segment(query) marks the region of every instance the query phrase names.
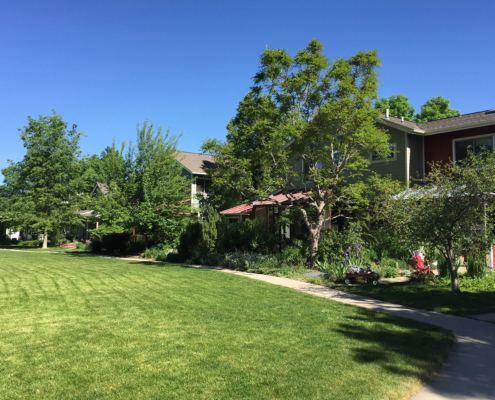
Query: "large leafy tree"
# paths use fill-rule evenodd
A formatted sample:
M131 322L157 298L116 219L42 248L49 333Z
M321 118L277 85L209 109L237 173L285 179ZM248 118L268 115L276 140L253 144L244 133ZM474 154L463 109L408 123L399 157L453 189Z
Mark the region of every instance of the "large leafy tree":
M76 130L76 124L71 129L67 129L67 123L63 121L61 116L54 113L48 116L39 116L38 120L28 117L28 125L21 130L21 139L26 150L23 160L17 163L10 161L10 165L2 171L4 178L4 183L1 189L2 201L2 217L10 221L12 226L28 227L43 234L43 248L47 247L48 233L57 231L65 224L78 222L77 212L80 208L84 198L82 194L85 182L85 177L79 159L79 140L82 134Z
M419 122L425 122L432 121L445 118L455 117L461 115L460 110L450 109L450 100L447 99L440 95L440 96L430 98L421 108L421 112L414 117L414 121Z
M113 146L106 149L101 156L97 175L109 192L105 194L101 193L96 200L95 208L103 223L119 223L128 228L134 228L145 236L146 242L149 236L166 241L172 241L176 239L184 221L185 213L190 212L190 203L185 202L188 184L181 174L182 169L176 160L178 137L167 132L163 134L161 126L155 131L153 123L145 121L142 125L138 125L136 143L130 142L126 152L124 143L120 151Z
M331 62L323 53L323 45L315 39L292 58L285 50L265 49L259 58L260 68L254 79L254 86L239 104L236 116L229 122L227 140L223 142L212 139L203 143L203 149L214 155L217 168L210 171L214 184L218 187L228 187L240 193L243 198L253 200L267 199L274 192L285 193L289 201L288 209L297 210L311 234L311 259L315 260L322 227L329 217L329 211L336 206L351 203L355 187L350 182L358 182L362 171L366 170L369 160L367 153L376 151L385 155L388 151L388 135L376 126L375 121L379 113L373 106L378 87L377 70L381 64L376 51L360 52L348 59L337 59ZM303 206L295 193L303 191L307 197Z
M414 118L415 108L410 105L409 98L401 94L397 95L393 95L389 97L385 97L378 99L375 103L375 108L385 115L387 108L391 116L399 118L404 117L404 119L410 121Z
M407 243L413 248L428 244L436 248L448 262L450 269L452 292L460 292L459 288L455 263L459 256L466 253L485 257L494 238L494 229L492 219L495 200L494 192L495 184L495 153L485 153L481 156L474 156L472 152L466 160L452 164L433 164L429 174L418 187L401 192L381 203L379 210L382 219L392 234Z

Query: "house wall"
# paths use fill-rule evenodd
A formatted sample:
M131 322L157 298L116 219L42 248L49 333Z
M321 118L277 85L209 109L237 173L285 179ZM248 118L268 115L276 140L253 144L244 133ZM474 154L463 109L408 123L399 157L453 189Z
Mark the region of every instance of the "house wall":
M424 172L423 165L424 167L423 146L423 137L420 135L411 134L407 134L407 140L409 151L409 178L415 179L424 177Z
M408 134L392 127L385 127L385 129L390 136L390 143L395 143L397 146L397 159L392 161L371 162L369 166L370 171L375 172L383 176L391 175L392 178L403 182L407 182L407 169L406 160L407 156L406 139Z
M427 174L430 170L430 169L428 164L432 162L448 162L453 159L453 140L456 139L481 135L491 134L495 133L495 124L488 126L457 131L425 136L424 139L425 163L425 170Z

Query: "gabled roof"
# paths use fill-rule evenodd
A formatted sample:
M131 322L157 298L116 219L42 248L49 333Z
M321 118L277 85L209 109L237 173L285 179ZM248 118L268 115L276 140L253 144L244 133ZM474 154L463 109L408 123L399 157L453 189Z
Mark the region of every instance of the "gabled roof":
M103 195L107 195L109 192L108 184L107 186L105 183L97 182L96 183L91 194L94 194L98 189Z
M213 156L205 154L186 152L179 151L176 155L176 160L186 168L190 173L202 175L206 175L206 169L210 168L214 168L216 166L214 162Z
M275 205L280 204L287 203L291 201L305 200L309 199L308 193L295 192L288 195L283 193L269 196L269 200L255 201L251 204L256 205Z
M427 135L464 129L481 126L491 125L495 125L495 109L461 115L456 117L446 118L438 120L420 123L416 123L409 121L400 121L402 119L390 116L388 119L385 115L380 116L380 122L392 126L396 128L414 133L420 133Z

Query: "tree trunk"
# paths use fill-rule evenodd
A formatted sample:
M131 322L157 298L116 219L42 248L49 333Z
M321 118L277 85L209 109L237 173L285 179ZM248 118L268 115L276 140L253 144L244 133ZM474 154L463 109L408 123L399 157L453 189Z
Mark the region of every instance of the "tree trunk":
M322 219L324 218L318 218L316 225L313 229L310 230L311 234L311 253L310 251L311 260L310 258L311 263L311 267L314 267L317 260L318 250L318 245L324 220Z
M451 282L452 292L455 293L459 293L461 292L459 288L457 273L457 271L455 267L455 264L453 260L449 260L450 268Z
M48 232L46 228L44 231L44 235L43 240L42 249L46 249L48 248L47 244L48 236Z

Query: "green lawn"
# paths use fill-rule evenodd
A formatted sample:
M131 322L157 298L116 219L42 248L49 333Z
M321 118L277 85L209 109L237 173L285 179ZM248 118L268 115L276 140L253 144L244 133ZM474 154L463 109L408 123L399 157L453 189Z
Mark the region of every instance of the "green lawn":
M460 282L461 293L452 293L450 286L448 285L407 282L373 286L372 285L340 286L335 288L347 292L359 294L379 299L398 304L406 305L433 311L455 315L466 315L486 313L491 313L495 312L495 291L490 288L494 285L475 285L465 286L471 282L467 278L464 285L462 279ZM489 286L483 290L477 289L476 286Z
M0 399L49 398L118 399L399 399L418 389L424 379L437 372L455 340L450 332L432 326L348 306L285 288L246 278L210 270L64 254L0 252Z

